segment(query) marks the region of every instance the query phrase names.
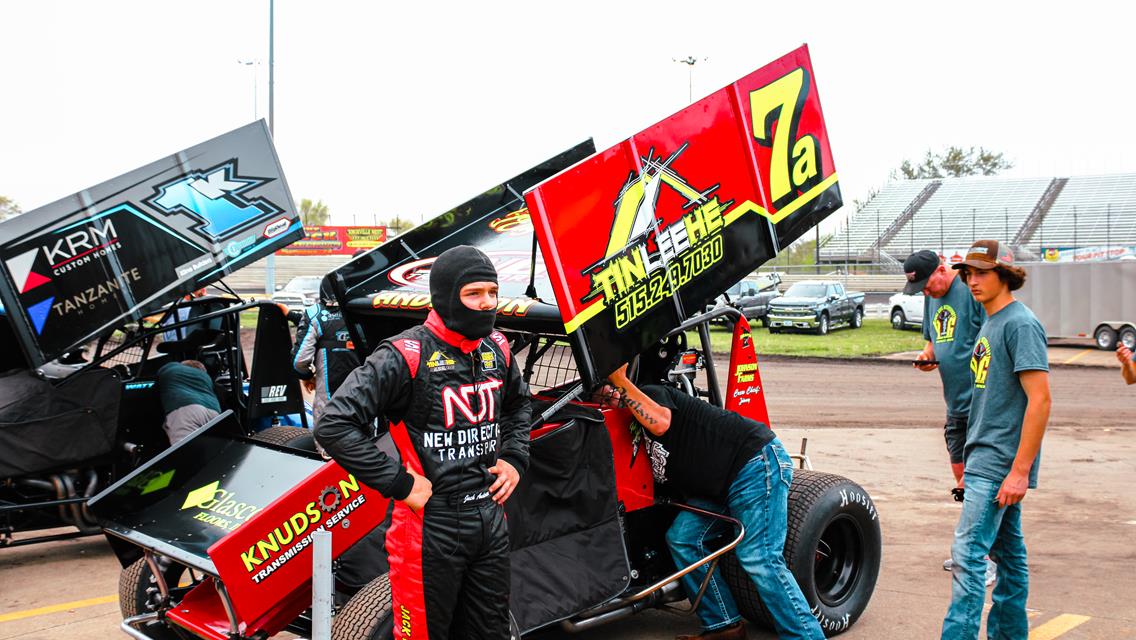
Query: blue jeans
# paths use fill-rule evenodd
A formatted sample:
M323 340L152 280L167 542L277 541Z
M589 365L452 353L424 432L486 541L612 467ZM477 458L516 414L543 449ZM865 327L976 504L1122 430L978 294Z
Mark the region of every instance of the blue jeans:
M1000 509L995 499L1001 484L965 473L965 497L952 548L952 600L944 621L941 639L946 640L969 640L978 638L982 610L986 591L985 578L987 553L998 565L997 581L992 596L992 606L987 619L987 637L991 640L1026 640L1029 634L1026 607L1028 592L1028 575L1027 554L1021 527L1021 503Z
M823 633L782 555L786 536L788 491L792 478L792 461L779 441L775 438L740 470L729 489L727 500L728 513L745 526L745 537L734 550L737 558L756 586L761 599L771 614L779 636L784 639L824 640ZM726 522L681 510L667 533L667 541L677 566L683 568L713 553L706 546L706 541L731 532L733 528ZM704 630L711 631L733 624L742 618L721 572L715 571L697 611ZM689 597L693 600L708 570L704 565L683 577L682 582ZM722 506L702 500L692 502L692 506L720 512Z

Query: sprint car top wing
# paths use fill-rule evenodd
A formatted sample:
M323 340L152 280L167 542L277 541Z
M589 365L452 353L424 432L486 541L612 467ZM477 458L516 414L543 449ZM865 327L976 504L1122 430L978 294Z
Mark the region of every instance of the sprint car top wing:
M654 125L531 189L525 196L563 320L576 352L588 355L577 362L585 382L593 384L661 338L743 276L753 271L841 206L842 202L807 46L803 46Z
M219 280L225 275L302 237L304 233L266 126L260 120L24 214L0 223L0 296L22 348L35 367L128 321L140 319L186 294Z
M506 328L521 326L528 330L561 333L563 325L540 253L535 251L533 227L523 201L524 191L594 153L594 143L589 139L535 166L353 260L336 270L341 303L353 314L377 315L396 324L402 320L420 322L430 310L429 270L435 258L448 248L464 244L475 246L485 252L495 264L500 287L497 326ZM368 352L377 345L377 341L401 329L385 326L373 336L356 335Z

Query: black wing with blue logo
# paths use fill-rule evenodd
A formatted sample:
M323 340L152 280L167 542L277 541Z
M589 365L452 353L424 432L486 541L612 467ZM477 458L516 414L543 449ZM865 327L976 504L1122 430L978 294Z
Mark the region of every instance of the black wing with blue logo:
M9 311L7 315L26 355L37 366L127 321L136 320L304 236L302 227L264 121L258 121L0 224L0 300Z

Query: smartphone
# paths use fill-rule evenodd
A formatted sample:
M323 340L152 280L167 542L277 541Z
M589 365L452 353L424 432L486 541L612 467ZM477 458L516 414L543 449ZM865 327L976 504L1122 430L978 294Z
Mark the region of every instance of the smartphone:
M937 360L912 360L912 364L917 365L937 365L941 363Z

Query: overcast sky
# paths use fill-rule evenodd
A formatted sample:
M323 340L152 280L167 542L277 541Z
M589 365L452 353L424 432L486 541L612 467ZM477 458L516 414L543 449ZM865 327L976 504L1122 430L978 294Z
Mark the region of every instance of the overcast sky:
M882 185L899 161L950 145L983 146L1005 152L1017 165L1008 175L1033 176L1136 172L1136 103L1133 86L1136 12L1131 3L1055 3L683 2L381 2L276 0L275 141L294 198L323 199L335 224L363 224L400 215L419 221L454 205L591 135L602 150L688 104L688 68L673 58L703 57L693 68L693 97L704 96L806 42L810 49L837 170L847 203ZM6 1L0 4L0 192L29 210L247 123L268 113L268 0Z

